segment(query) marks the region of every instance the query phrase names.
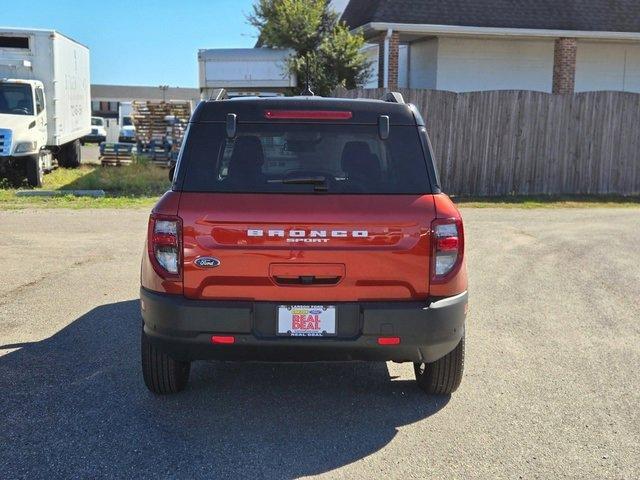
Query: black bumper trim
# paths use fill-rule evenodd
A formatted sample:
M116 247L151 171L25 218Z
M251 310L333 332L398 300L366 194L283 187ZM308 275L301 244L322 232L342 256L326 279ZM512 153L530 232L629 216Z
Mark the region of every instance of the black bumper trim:
M271 328L275 323L275 312L278 305L292 302L205 301L188 299L182 296L157 293L142 288L140 292L145 332L149 339L177 358L188 360L208 359L237 360L273 360L306 361L331 360L364 360L432 362L445 355L455 348L464 333L467 298L467 292L433 302L322 302L336 304L338 319L338 336L330 338L301 338L277 337ZM211 334L232 334L236 340L233 345L211 345L210 340ZM401 345L381 346L376 343L379 336L397 336L401 338Z

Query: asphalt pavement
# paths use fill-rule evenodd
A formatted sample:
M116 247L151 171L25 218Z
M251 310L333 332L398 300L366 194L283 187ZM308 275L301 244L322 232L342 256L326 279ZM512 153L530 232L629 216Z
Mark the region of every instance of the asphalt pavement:
M640 479L640 209L469 209L465 209L470 286L466 368L461 389L451 396L428 397L415 386L410 364L359 363L279 364L196 362L187 391L174 396L155 397L143 385L139 364L138 275L148 212L136 210L42 210L0 211L0 475L4 478L288 478L311 477L350 479L381 478L537 478Z

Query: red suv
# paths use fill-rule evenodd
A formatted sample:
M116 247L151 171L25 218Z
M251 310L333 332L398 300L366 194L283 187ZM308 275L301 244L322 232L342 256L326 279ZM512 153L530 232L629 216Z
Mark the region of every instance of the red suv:
M427 132L419 112L395 93L385 101L328 99L314 97L248 98L202 102L193 114L174 173L172 187L152 210L141 270L142 368L146 387L158 394L179 392L187 384L191 361L202 359L288 361L356 360L414 362L417 384L429 394L447 394L459 387L463 369L467 285L462 217L452 202L441 192Z

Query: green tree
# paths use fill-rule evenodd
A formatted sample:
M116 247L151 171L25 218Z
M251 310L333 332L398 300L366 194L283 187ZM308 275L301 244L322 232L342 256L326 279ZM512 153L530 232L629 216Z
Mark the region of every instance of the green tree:
M305 85L308 76L310 85L314 92L320 95L329 95L336 87L355 88L365 83L369 77L371 65L361 50L365 42L362 34L352 34L344 22L338 22L338 16L329 6L329 0L257 0L253 7L253 12L247 17L250 24L259 30L258 45L271 48L290 48L296 53L288 60L288 69L297 76L299 85Z

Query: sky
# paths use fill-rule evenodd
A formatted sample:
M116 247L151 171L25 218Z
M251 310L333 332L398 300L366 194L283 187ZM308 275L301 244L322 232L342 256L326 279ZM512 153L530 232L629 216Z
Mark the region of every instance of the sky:
M246 14L251 12L252 0L128 0L39 0L17 1L1 0L0 27L41 28L54 29L89 47L91 59L91 83L102 84L198 87L197 50L203 48L252 48L256 40L256 31L246 23Z

